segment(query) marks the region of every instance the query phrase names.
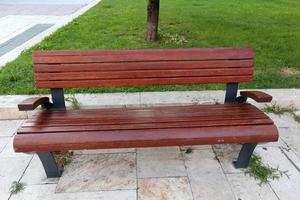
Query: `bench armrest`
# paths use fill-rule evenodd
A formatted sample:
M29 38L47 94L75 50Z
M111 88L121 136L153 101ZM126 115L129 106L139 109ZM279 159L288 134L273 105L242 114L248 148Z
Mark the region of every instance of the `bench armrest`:
M33 110L37 107L41 105L49 104L50 102L48 97L34 97L26 99L25 100L18 104L19 111L28 111Z
M263 92L259 91L241 91L240 94L241 96L253 99L254 100L257 102L271 102L272 100L272 96Z

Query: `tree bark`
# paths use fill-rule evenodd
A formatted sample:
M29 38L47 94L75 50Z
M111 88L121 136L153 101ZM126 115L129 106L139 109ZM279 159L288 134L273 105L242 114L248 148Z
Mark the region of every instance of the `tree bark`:
M148 0L147 17L147 31L146 40L149 41L154 41L158 39L158 29L159 11L159 0Z

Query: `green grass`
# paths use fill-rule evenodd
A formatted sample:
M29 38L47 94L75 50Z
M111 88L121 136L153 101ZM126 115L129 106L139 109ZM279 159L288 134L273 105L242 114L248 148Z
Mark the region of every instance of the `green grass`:
M269 113L273 113L279 115L286 113L295 114L293 113L297 110L294 108L295 107L291 105L287 107L283 107L275 103L273 103L269 105L266 105L263 109L264 112Z
M12 183L12 184L10 188L10 193L12 194L16 194L24 190L26 185L24 185L26 184L21 182L15 181L13 182Z
M247 1L229 0L225 1L219 0L161 0L160 24L159 26L161 39L154 43L149 43L144 40L146 23L146 1L136 0L104 0L89 11L47 38L43 42L24 52L14 61L6 65L0 72L0 94L29 94L46 93L45 89L37 91L34 86L31 54L33 50L51 50L124 49L147 48L208 47L233 47L250 46L255 47L256 52L255 63L255 78L254 82L240 85L244 88L300 88L299 74L291 75L285 75L281 74L282 69L289 68L300 71L300 5L298 0L257 0ZM223 85L192 85L188 86L168 86L146 87L112 88L72 89L66 92L116 92L184 90L223 89Z
M263 163L260 156L253 154L255 155L252 155L249 166L246 170L245 173L253 177L260 182L259 184L261 185L270 182L270 180L273 180L278 179L284 175L286 175L289 179L289 174L288 176L287 171L282 171L277 168L273 168L268 165L263 164Z

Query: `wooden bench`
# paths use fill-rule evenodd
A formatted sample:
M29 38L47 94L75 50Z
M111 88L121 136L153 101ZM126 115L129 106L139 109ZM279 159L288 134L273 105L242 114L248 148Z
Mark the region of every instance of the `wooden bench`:
M248 166L250 158L257 143L277 141L278 137L277 129L272 120L256 107L246 102L248 97L260 102L270 102L272 97L262 92L254 91L243 91L237 96L239 82L249 82L253 80L254 51L250 48L222 48L204 49L194 48L192 49L158 49L136 50L108 50L86 51L39 51L33 53L34 73L36 88L50 88L52 102L46 97L30 98L18 105L20 111L33 110L41 104L44 110L38 112L29 118L17 131L14 141L14 148L16 152L36 152L41 160L48 177L57 177L61 175L51 152L67 150L142 147L148 147L234 143L243 144L237 160L234 164L236 168L243 168ZM63 88L72 88L159 85L200 84L208 84L217 83L227 84L224 104L204 105L167 106L139 108L125 108L66 110Z

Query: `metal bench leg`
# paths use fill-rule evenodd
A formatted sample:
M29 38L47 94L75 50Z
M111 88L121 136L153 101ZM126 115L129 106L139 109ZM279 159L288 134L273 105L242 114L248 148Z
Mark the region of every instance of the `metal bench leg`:
M57 164L52 153L50 152L39 152L37 153L43 165L45 171L48 178L59 177L61 176L61 171L57 165Z
M237 168L244 168L248 167L250 160L250 159L255 148L257 144L258 143L246 143L245 145L244 143L239 153L239 155L237 161L234 161L233 163L236 169Z

